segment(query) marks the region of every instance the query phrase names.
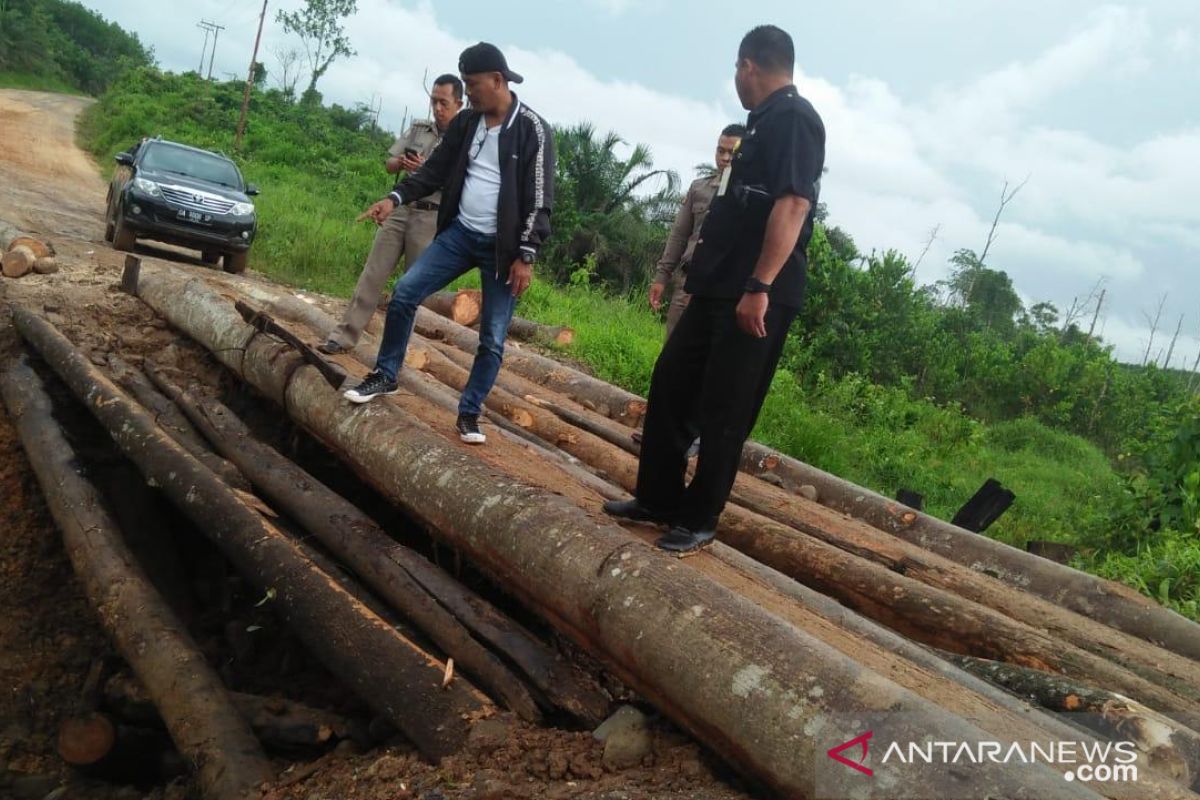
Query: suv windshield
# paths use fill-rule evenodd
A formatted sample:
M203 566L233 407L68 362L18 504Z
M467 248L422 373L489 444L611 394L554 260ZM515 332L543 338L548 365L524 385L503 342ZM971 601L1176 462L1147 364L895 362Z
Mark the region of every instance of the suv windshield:
M146 150L141 162L141 168L152 171L173 173L223 185L241 191L242 185L239 173L233 163L217 156L162 144L154 144Z

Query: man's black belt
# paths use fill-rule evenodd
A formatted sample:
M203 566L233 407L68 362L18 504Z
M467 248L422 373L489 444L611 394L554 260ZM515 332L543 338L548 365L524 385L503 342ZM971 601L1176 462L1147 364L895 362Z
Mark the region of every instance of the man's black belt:
M411 202L411 207L416 210L427 211L437 211L439 208L439 204L421 200Z

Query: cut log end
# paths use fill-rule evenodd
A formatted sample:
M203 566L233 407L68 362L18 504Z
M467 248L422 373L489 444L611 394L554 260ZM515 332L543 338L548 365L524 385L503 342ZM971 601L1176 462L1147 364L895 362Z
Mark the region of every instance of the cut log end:
M58 731L56 748L61 758L68 764L79 767L93 765L104 759L112 750L116 742L116 729L112 722L103 714L93 713L87 715L68 718L61 723Z
M32 271L37 260L35 252L27 246L17 246L5 253L0 261L0 267L5 277L20 278Z
M573 343L575 333L574 330L568 327L562 327L554 337L555 344L556 343L563 346L567 346Z
M467 326L475 324L479 319L482 305L479 293L468 290L458 291L452 302L450 318L456 323Z
M8 249L14 249L17 247L27 247L32 251L37 259L48 258L56 255L56 251L51 244L29 236L21 236L12 240L8 245Z

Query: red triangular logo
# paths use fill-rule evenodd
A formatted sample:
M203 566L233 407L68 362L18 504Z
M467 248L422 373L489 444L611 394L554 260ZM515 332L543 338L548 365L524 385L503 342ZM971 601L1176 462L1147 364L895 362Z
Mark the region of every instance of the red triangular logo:
M873 731L869 731L863 734L836 746L827 751L827 755L834 760L846 766L873 777L873 770L862 765L868 754L868 743L873 735ZM841 755L842 752L856 746L861 746L862 754L858 762L852 761Z

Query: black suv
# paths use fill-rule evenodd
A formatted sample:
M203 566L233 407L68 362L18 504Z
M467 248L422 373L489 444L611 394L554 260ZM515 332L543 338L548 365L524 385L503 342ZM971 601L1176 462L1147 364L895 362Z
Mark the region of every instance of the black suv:
M156 138L146 140L115 156L118 165L108 190L105 238L118 250L131 251L139 237L201 250L204 263L214 264L223 257L226 272L239 273L244 271L257 226L255 208L249 197L259 192L254 185L245 183L236 165L223 155Z

